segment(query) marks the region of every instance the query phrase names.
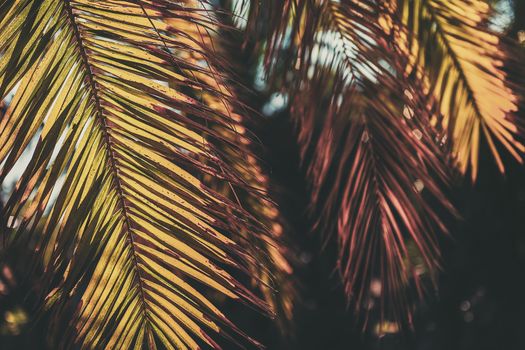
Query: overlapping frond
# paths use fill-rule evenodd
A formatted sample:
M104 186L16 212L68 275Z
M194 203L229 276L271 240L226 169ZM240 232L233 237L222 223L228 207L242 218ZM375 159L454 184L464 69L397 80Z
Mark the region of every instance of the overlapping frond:
M232 14L225 10L215 10L221 13L221 27L217 25L205 27L197 24L185 31L190 37L195 38L203 46L212 46L211 33L221 32L221 40L215 49L216 58L228 64L220 71L215 70L211 76L205 72L193 72L194 77L204 86L210 87L198 93L204 104L221 114L232 116L228 126L211 121L207 125L221 136L221 142L216 144L217 148L239 176L248 189L218 181L212 176L207 177L206 182L213 188L233 201L237 202L267 228L270 234L263 237L264 243L258 244L259 237L255 237L248 232L238 232L242 240L237 242L242 246L252 245L261 248L254 252L255 256L254 262L249 268L255 286L260 289L273 311L281 321L288 321L292 318L293 301L295 292L291 276L292 268L288 260L289 250L282 237L284 224L276 205L268 199L270 188L269 180L258 157L257 146L250 136L250 132L257 124L255 116L256 112L241 103L235 103L239 100L236 90L244 90L233 82L232 75L243 76L240 72L244 69L240 64L236 64L236 55L240 50L240 45L225 37L228 32L224 27L232 25L231 20ZM207 60L197 49L190 52L182 52L186 61L196 64ZM216 13L207 11L211 23ZM219 91L225 96L210 93L206 90ZM199 2L193 1L193 6L199 9ZM239 152L240 147L246 149L246 153ZM176 27L176 22L167 22ZM189 47L197 44L188 42Z
M500 171L504 173L504 165L501 156L501 148L506 149L517 161L522 162L522 155L525 150L521 140L521 128L514 115L518 108L519 98L508 78L505 70L516 65L515 58L510 49L499 35L491 31L488 26L491 10L488 4L481 0L460 0L456 1L436 0L401 0L398 9L406 30L407 50L412 63L407 71L421 80L425 80L426 92L436 98L443 118L436 117L433 121L439 128L447 129L454 156L462 173L469 171L473 180L477 177L480 140L485 139L492 153Z
M275 203L268 199L270 188L270 181L262 166L260 161L257 157L256 146L245 136L247 123L239 114L239 121L233 125L238 132L233 132L224 129L220 131L232 144L245 143L254 150L252 154L246 156L239 153L225 144L221 146L230 162L238 171L245 182L259 194L236 189L231 186L226 186L210 179L210 185L232 200L239 202L241 206L266 226L271 234L265 237L265 243L255 254L257 264L250 265L252 284L259 289L275 314L283 332L289 331L288 322L292 319L294 302L296 292L292 275L293 269L289 260L291 252L283 236L286 226ZM242 246L253 243L248 232L240 232L247 240L238 243Z
M261 290L266 300L282 325L290 321L293 315L293 306L296 293L292 275L293 270L289 260L291 253L283 235L285 228L284 220L280 215L276 204L269 199L270 189L270 180L257 156L257 147L248 136L247 128L250 123L240 115L234 112L236 121L232 123L234 131L216 125L216 130L229 142L217 146L223 151L228 162L235 168L252 191L247 191L217 182L213 178L209 178L210 186L234 201L236 201L268 229L271 234L264 237L265 242L255 254L255 263L249 267L252 277L252 282L254 286ZM211 106L220 110L227 108L236 111L232 106L225 105L211 96L205 96L204 100ZM248 231L240 233L246 239L238 243L242 246L255 244ZM236 151L235 147L229 145L236 145L243 144L251 150L252 154L242 154Z
M207 333L242 334L205 295L204 290L210 289L265 310L266 305L235 280L225 269L245 271L255 263L226 233L265 236L265 228L240 206L206 187L201 180L204 174L249 190L238 171L224 163L222 153L213 145L225 139L208 126L209 122L229 130L233 115L211 107L185 90L197 90L227 101L235 98L195 77L196 72L213 77L215 61L213 49L185 33L196 24L206 29L212 20L205 11L185 1L8 0L0 4L0 93L2 101L13 91L14 95L0 124L0 180L19 165L19 158L32 140L36 140L36 146L2 213L3 221L18 222L6 238L7 242L24 241L33 248L46 267L45 285L52 290L46 298L56 326L69 325L56 339L55 348L126 349L158 348L194 349L204 346L219 348ZM196 52L205 59L205 64L184 60L184 52ZM230 146L243 155L244 145Z

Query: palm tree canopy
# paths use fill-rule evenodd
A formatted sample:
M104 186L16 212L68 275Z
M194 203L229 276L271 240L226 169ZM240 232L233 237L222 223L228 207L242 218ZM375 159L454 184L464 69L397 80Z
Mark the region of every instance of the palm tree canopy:
M370 285L379 278L382 313L411 325L410 285L414 282L418 296L424 297L423 276L434 282L440 266L439 235L447 232L444 215L458 215L446 192L457 173L477 180L481 146L486 144L500 172L504 173L503 150L521 163L524 149L521 123L515 118L523 95L512 74L522 68L511 44L490 28L491 7L483 0L316 0L222 1L192 0L5 0L0 2L0 184L14 173L20 172L1 212L6 247L21 245L32 250L31 270L44 266L39 281L42 309L51 315L53 347L97 349L178 349L219 348L222 337L241 347L263 347L229 320L217 303L221 296L242 302L264 313L291 320L295 294L289 248L282 238L287 223L270 197L270 177L259 156L252 128L261 118L244 98L233 48L260 61L267 89L285 94L309 188L311 214L314 229L336 235L338 244L337 266L346 295L357 310L367 309ZM243 30L244 42L227 42L225 35ZM236 14L246 17L241 26Z

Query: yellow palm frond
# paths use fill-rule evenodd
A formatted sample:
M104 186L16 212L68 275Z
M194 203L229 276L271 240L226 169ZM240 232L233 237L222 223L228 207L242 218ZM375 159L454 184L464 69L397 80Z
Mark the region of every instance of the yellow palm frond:
M514 90L505 72L505 65L512 65L513 58L500 36L489 30L487 23L491 13L491 7L483 0L460 0L456 1L436 0L402 0L398 4L403 23L407 30L408 48L412 61L423 70L427 91L436 98L443 118L434 118L434 124L448 131L454 157L462 173L466 173L469 169L473 180L477 177L480 140L485 139L495 159L500 171L504 173L504 165L497 146L501 146L520 162L525 148L519 138L520 133L514 115L518 108L518 96Z
M203 174L243 187L244 183L237 170L225 164L214 143L221 136L206 126L208 121L227 129L231 127L232 115L209 107L192 92L201 90L225 100L235 99L209 84L203 84L194 74L212 75L215 63L213 49L186 34L196 24L205 28L212 22L205 9L199 9L184 1L8 0L0 5L0 100L12 98L0 125L0 180L16 168L21 155L31 142L36 141L34 152L13 190L2 214L4 219L17 218L21 222L6 239L11 243L23 241L32 246L45 267L48 305L53 313L55 325L68 324L67 332L56 337L58 348L121 349L163 348L195 349L204 344L215 349L218 345L206 333L241 333L205 295L205 290L210 289L233 299L240 299L265 311L266 305L232 277L225 269L244 271L255 262L228 235L257 233L263 238L265 229L241 207L204 185ZM187 61L184 56L196 52L204 58L208 64ZM244 153L243 145L236 151Z

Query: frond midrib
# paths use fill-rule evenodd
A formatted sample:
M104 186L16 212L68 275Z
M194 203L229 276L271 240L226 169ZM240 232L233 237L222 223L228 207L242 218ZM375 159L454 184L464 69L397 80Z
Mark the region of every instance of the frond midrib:
M74 32L74 37L83 65L83 69L89 85L88 90L90 95L93 99L96 110L96 120L102 133L105 146L106 154L111 169L110 172L114 185L114 189L117 195L120 208L120 214L123 219L125 235L128 243L135 272L135 277L139 290L141 309L149 325L149 319L147 309L147 301L144 292L144 286L142 281L141 270L138 263L137 253L135 249L135 243L133 235L131 221L125 203L124 192L122 188L117 161L112 146L111 137L107 123L107 119L98 95L99 86L92 71L91 64L83 42L82 36L69 0L64 0L63 5L63 9Z

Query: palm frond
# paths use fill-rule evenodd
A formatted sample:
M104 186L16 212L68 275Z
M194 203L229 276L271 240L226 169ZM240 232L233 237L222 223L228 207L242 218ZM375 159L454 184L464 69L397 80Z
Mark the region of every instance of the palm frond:
M239 245L247 248L260 247L254 253L256 257L249 268L254 285L261 290L265 299L282 324L291 320L295 290L291 276L292 268L288 258L290 250L283 240L284 220L279 214L276 204L269 199L270 181L258 156L261 147L255 143L250 133L257 125L256 112L239 102L237 90L242 93L244 89L232 80L232 76L245 76L240 73L243 69L242 64L237 64L235 55L242 50L230 36L236 33L223 28L233 26L230 12L223 9L215 9L214 13L208 12L209 17L220 13L222 29L219 25L204 27L195 24L193 28L185 31L191 38L198 38L203 46L212 45L211 32L219 32L221 37L215 51L215 57L225 63L223 68L211 76L205 72L193 72L194 76L202 85L209 87L198 93L203 103L220 115L231 115L230 124L226 128L224 124L209 122L208 126L222 137L216 148L220 151L227 163L233 167L247 188L243 188L223 181L217 181L217 177L207 176L205 182L232 201L236 202L267 228L270 234L262 237L264 242L259 242L261 237L252 235L248 232L239 232L237 239ZM181 58L194 64L206 60L197 49ZM225 96L209 93L209 91L220 91ZM198 2L193 0L194 4L198 7ZM242 148L246 152L238 152Z
M46 301L54 315L55 325L68 325L66 332L57 337L56 348L161 348L194 349L203 344L215 348L219 346L206 333L242 334L204 294L208 288L266 311L267 306L232 277L228 270L246 271L255 262L226 234L266 235L264 227L240 206L205 186L201 180L204 174L251 191L236 170L225 163L213 141L222 137L206 124L210 121L228 130L233 116L213 108L185 91L200 90L235 104L235 97L197 79L194 74L214 75L215 57L211 47L186 34L196 23L204 29L211 25L206 8L196 8L185 1L133 1L7 0L0 5L0 96L3 101L12 91L14 96L0 124L0 181L13 170L31 140L37 140L34 152L11 194L2 213L3 220L16 218L20 222L6 238L9 243L24 241L43 259L46 270L43 280L50 291ZM196 53L205 58L206 65L185 60L184 53ZM244 145L236 145L238 151L244 153ZM259 344L245 336L251 344Z
M382 284L380 299L382 308L398 320L411 322L407 309L407 286L412 277L417 281L424 270L432 277L439 267L439 252L435 232L446 232L438 207L453 211L441 188L447 182L446 157L429 122L434 112L416 85L404 77L405 57L399 54L381 24L384 8L375 1L289 1L273 14L280 17L268 22L278 23L276 27L270 27L267 45L270 52L269 73L282 76L269 80L286 79L286 73L292 71L295 78L283 92L290 94L292 115L298 125L298 139L312 194L311 203L319 231L337 232L340 250L338 267L345 285L346 293L357 309L367 309L370 302L369 288L374 278L379 278ZM413 250L423 260L417 264ZM281 62L292 62L279 71Z
M230 142L216 146L221 149L229 163L234 167L241 177L252 190L248 191L221 183L210 177L208 181L211 187L231 200L237 202L267 228L270 234L264 237L264 244L258 244L248 232L239 232L244 239L238 243L242 246L257 245L261 249L254 252L255 256L254 263L249 267L252 277L252 283L259 288L284 329L284 325L292 319L294 299L296 293L292 276L293 269L289 260L291 252L283 236L286 226L283 218L280 214L277 205L270 199L270 179L257 155L258 146L247 136L250 123L241 115L234 112L236 119L232 124L235 131L217 125L215 130ZM211 96L203 96L204 101L215 108L237 110L232 106L226 106ZM242 154L229 144L237 145L242 144L250 150L251 154Z
M419 79L424 79L427 93L436 98L443 118L435 118L433 122L438 127L448 131L449 141L452 145L453 155L461 172L466 173L470 170L471 178L475 181L478 171L478 160L481 139L485 139L501 172L505 172L501 154L501 147L509 152L517 161L522 162L522 155L525 149L521 141L522 129L515 116L519 103L517 89L509 80L506 70L517 65L516 58L510 47L500 36L489 29L488 24L492 8L483 0L459 0L454 2L442 0L404 0L399 2L398 11L406 30L407 48L411 60L416 67L411 73Z

